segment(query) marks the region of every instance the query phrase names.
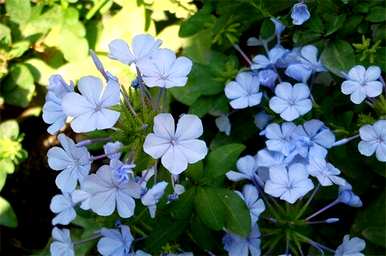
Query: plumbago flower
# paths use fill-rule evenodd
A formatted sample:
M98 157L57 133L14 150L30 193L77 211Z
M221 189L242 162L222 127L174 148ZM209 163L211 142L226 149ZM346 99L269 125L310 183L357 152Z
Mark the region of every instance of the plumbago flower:
M383 83L377 80L380 78L381 72L380 68L376 66L371 66L366 70L364 66L360 65L352 67L346 77L348 79L342 83L341 87L342 93L346 95L350 95L350 98L353 103L358 104L362 103L367 97L371 97L370 98L379 96L382 92L383 88Z
M255 76L248 72L242 72L237 75L236 81L232 81L227 84L224 89L226 97L231 100L230 105L235 109L240 109L255 106L261 102L262 94L259 90L259 85L260 85L258 77Z
M340 171L335 167L324 159L319 158L309 158L309 163L306 167L309 174L317 178L319 182L322 186L329 186L335 184L340 185L340 186L345 184L346 182L343 178L339 177Z
M308 20L311 16L309 11L307 5L302 2L294 5L292 8L291 14L292 22L295 25L301 25Z
M55 134L64 127L67 117L63 110L62 105L62 99L66 94L74 91L74 85L71 83L68 85L60 75L52 75L49 79L48 87L48 91L46 97L46 101L43 107L43 113L42 117L45 122L50 125L47 130L51 135Z
M251 66L251 69L256 70L264 69L273 67L277 66L278 61L289 51L278 45L268 51L268 56L262 55L261 54L257 55L252 59L253 63Z
M58 147L54 147L49 150L47 154L48 158L48 163L51 169L55 170L60 172L55 181L56 185L64 192L71 192L75 190L78 180L81 184L90 171L91 165L90 155L86 147L77 147L75 143L68 137L63 134L58 135L58 139L62 146L62 148Z
M150 189L141 197L141 201L143 205L148 207L150 215L153 219L155 217L156 209L156 205L163 195L168 184L168 183L164 181L160 182L155 185Z
M53 219L52 222L53 225L60 224L65 225L69 224L72 220L74 220L76 216L76 212L74 208L74 204L72 200L71 195L67 193L62 193L64 194L57 195L52 198L50 206L51 211L57 214Z
M52 231L52 237L53 241L50 246L50 252L52 256L75 256L74 247L73 243L70 236L70 231L67 229L60 229L56 227L54 227Z
M132 180L119 182L114 175L114 172L109 165L103 165L97 170L96 174L92 174L86 177L83 183L83 190L90 194L89 203L91 210L101 216L110 216L117 208L118 215L123 218L130 218L134 213L135 205L135 201L133 198L140 199L141 187Z
M382 162L386 162L386 120L379 120L372 125L365 125L360 128L359 132L361 140L358 145L358 149L361 154L366 156L370 156L375 153L378 160Z
M238 172L232 170L226 173L226 177L230 180L234 181L235 182L243 180L246 180L255 181L257 176L256 175L257 166L256 165L256 161L254 157L249 155L248 155L241 158L237 161L236 165Z
M269 150L279 152L286 156L290 155L296 147L293 141L292 136L294 132L297 127L294 123L289 122L285 122L280 125L275 123L269 124L259 135L263 135L267 138L266 145Z
M241 193L237 191L236 192L245 202L250 212L252 226L256 223L259 218L260 214L265 211L265 206L263 200L259 198L259 193L256 187L252 185L248 184L243 187L242 193Z
M71 93L67 93L63 98L62 106L65 114L73 118L71 126L74 131L78 133L87 132L104 129L112 128L119 119L120 113L109 108L120 103L120 87L117 81L111 79L107 81L107 84L104 88L101 81L99 78L92 76L81 77L78 83L78 88L81 94L73 92Z
M360 252L365 249L366 245L365 241L362 239L355 237L351 238L351 240L349 235L345 235L343 239L343 241L341 245L339 245L335 252L335 256L364 256L364 254Z
M197 116L188 114L182 115L178 121L176 130L174 119L171 114L165 113L161 113L154 117L153 133L151 133L146 136L143 148L145 152L155 159L161 158L162 165L172 174L177 175L187 169L188 163L192 164L204 159L208 150L204 141L196 139L203 134L203 129L201 121Z
M104 256L122 256L129 255L131 249L131 245L134 240L129 227L125 225L120 225L119 229L112 229L102 228L100 232L102 238L98 241L97 248L99 253Z
M305 114L312 109L312 103L310 99L310 91L307 85L302 83L298 83L293 86L289 83L283 82L276 86L275 91L275 96L271 98L269 102L269 106L274 112L279 114L284 120L288 121L292 121Z
M231 233L227 233L223 238L224 249L227 251L229 256L235 256L246 255L257 256L261 255L260 244L261 243L260 236L260 232L258 228L257 224L252 226L250 234L246 237L242 237Z
M131 48L128 45L124 40L118 39L112 41L109 45L109 57L113 59L117 60L125 64L130 64L134 63L137 64L142 61L150 57L154 52L158 50L162 42L161 40L156 40L150 35L144 34L133 36Z
M269 169L269 180L265 184L264 191L274 197L280 197L280 199L284 200L292 204L298 199L308 193L314 186L312 182L308 177L308 174L304 165L299 163L294 163L287 168L284 166L274 166Z

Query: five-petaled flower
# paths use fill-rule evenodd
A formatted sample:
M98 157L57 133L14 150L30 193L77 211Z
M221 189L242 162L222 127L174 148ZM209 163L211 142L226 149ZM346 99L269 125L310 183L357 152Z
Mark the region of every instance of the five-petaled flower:
M60 229L56 227L54 227L52 231L52 237L53 241L50 246L50 252L52 256L75 256L74 247L74 245L71 239L70 232L68 229Z
M295 25L301 25L311 17L310 13L308 9L307 5L301 2L294 5L292 8L291 14L292 22Z
M360 252L365 249L366 245L365 241L362 239L355 237L351 238L351 240L349 235L345 235L343 239L343 241L341 245L339 245L335 252L335 256L364 256L364 254Z
M131 255L130 253L131 249L131 245L134 240L129 227L125 225L120 225L119 229L112 229L102 228L100 232L102 238L98 241L97 248L99 253L104 256L120 256Z
M360 128L359 132L361 140L358 145L358 149L361 154L367 156L372 156L375 151L376 157L379 161L386 162L386 120L379 120L372 125L365 125Z
M168 113L161 113L154 117L153 133L148 134L145 140L143 147L144 151L155 159L161 158L162 165L170 172L175 175L182 173L183 171L187 169L188 163L195 163L203 159L206 155L208 150L204 141L196 139L203 134L203 128L201 120L197 116L188 114L182 115L178 121L176 130L174 119L172 115Z

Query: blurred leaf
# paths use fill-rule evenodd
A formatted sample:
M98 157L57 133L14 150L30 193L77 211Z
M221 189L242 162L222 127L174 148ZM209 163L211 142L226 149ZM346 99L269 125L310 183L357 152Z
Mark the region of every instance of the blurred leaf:
M8 174L12 174L15 170L15 167L13 163L10 159L0 159L0 173ZM0 185L0 191L2 186ZM1 180L0 183L1 184Z
M23 64L17 64L12 66L8 75L5 79L1 89L6 103L13 105L22 107L26 107L29 103L34 93L35 88L33 76L27 66Z
M8 138L9 139L17 139L17 138L19 134L19 128L18 123L14 120L8 120L1 123L0 124L0 139Z
M20 41L13 44L11 50L7 53L9 59L12 59L20 57L28 50L30 46L30 42L27 40L22 40L24 41Z
M328 36L332 34L342 27L344 23L346 20L346 15L344 14L336 16L332 15L329 15L327 20L329 21L326 25L327 29L325 35L326 36Z
M6 5L6 9L7 13L10 17L10 20L20 24L25 23L30 18L31 12L31 4L30 0L7 0L5 1Z
M174 201L171 206L171 214L173 218L178 219L187 219L191 216L194 204L194 200L196 193L196 189L194 188L190 188L181 195L178 200Z
M218 116L224 113L227 113L229 109L228 104L228 100L223 93L219 95L209 96L205 96L201 97L194 102L191 106L189 110L189 112L198 116L201 117L208 113L215 116Z
M261 26L260 31L260 35L263 39L267 39L273 37L275 33L275 26L271 20L269 19L264 19Z
M322 53L321 56L323 64L332 72L338 76L344 77L341 72L346 72L350 69L355 65L355 59L354 52L350 44L345 41L339 40L331 43L327 45L327 46Z
M4 198L0 197L0 225L1 225L13 228L17 227L17 219L15 214L11 206Z
M374 22L376 23L386 21L386 8L384 7L377 6L372 8L371 8L366 18L366 20L371 21L369 22Z
M385 71L386 73L386 57L385 59L386 53L386 47L382 47L377 49L375 57L375 63L380 66L384 73Z
M0 161L0 191L1 191L5 184L7 176L7 172L3 169L3 161L5 162L5 160L1 160ZM13 165L12 162L11 164Z
M201 249L206 250L211 250L216 246L217 242L212 231L205 226L202 222L198 216L197 216L192 219L191 226L191 231L193 240Z
M40 84L41 85L48 85L49 77L54 74L56 70L50 66L41 59L35 58L31 58L33 59L28 59L24 64L28 66L34 78L34 81Z
M211 14L211 8L209 4L206 4L205 6L188 19L183 22L180 26L179 35L181 37L188 37L193 35L209 26L213 24L214 20L214 18Z

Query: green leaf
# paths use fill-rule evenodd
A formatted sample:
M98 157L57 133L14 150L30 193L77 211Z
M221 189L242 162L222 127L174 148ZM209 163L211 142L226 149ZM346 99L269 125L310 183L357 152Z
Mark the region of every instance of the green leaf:
M376 52L375 59L375 63L380 66L384 73L385 71L386 73L386 58L383 56L386 56L386 47L381 47L383 48L378 48Z
M384 231L384 228L386 224L386 217L385 213L386 213L385 203L386 199L385 194L385 190L381 195L369 205L360 210L360 211L356 217L354 222L353 229L356 233L360 233L364 238L377 245L384 247L386 247L385 240L386 242L386 235Z
M1 225L13 228L17 227L17 219L15 214L11 206L4 198L0 197L0 225Z
M35 88L33 76L27 66L23 64L16 64L11 67L9 75L5 79L1 89L6 103L13 105L22 107L26 107L29 103L32 98Z
M11 174L15 171L15 167L11 159L0 159L0 173ZM0 186L0 191L1 189L1 185ZM1 184L1 181L0 183Z
M193 187L184 192L179 198L179 199L173 202L171 206L171 215L176 219L187 219L191 216L194 204L194 200L196 193L196 189Z
M211 180L217 181L224 177L224 175L234 167L237 160L240 154L246 147L242 144L233 143L235 144L229 144L222 146L216 148L208 154L206 167L207 175Z
M260 30L260 35L263 39L267 39L273 36L274 36L275 30L275 26L271 20L269 19L265 19L262 23Z
M192 219L191 226L191 232L193 241L202 249L206 251L211 250L215 247L217 242L212 231L205 226L202 222L198 216L197 216Z
M197 191L195 199L195 208L198 215L203 223L210 228L214 230L221 230L225 225L225 208L223 204L219 199L215 188L205 187L206 188L200 187Z
M334 15L328 15L328 21L330 21L326 24L327 30L325 34L325 36L328 36L332 34L342 27L343 25L346 20L346 15L344 14L336 16Z
M30 46L30 42L27 40L23 40L18 42L17 42L13 44L11 49L7 54L8 59L12 59L17 58L21 56L28 50Z
M371 8L366 18L368 21L376 23L385 21L386 19L386 8L378 6L376 7Z
M18 123L14 120L8 120L1 123L0 124L0 139L6 138L11 139L15 139L18 137L19 133L19 128Z
M180 25L179 36L182 37L188 37L193 35L204 29L212 24L213 24L213 18L211 14L210 15L211 9L210 5L207 4L201 9L192 16L186 20Z
M25 23L30 18L31 14L31 4L30 0L8 0L4 3L6 3L6 9L7 13L10 17L10 20L20 24Z
M189 110L189 112L198 116L201 117L208 113L212 115L217 116L228 112L229 109L228 104L228 100L223 93L219 95L211 96L203 96L196 100L191 106Z
M339 40L331 43L327 45L327 46L322 53L321 58L324 65L332 72L338 76L344 77L341 72L346 72L350 69L355 65L355 57L354 52L350 44L345 41Z

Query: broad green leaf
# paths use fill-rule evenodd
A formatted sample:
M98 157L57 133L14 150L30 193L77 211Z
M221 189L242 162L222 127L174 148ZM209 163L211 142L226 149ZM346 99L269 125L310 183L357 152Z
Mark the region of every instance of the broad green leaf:
M17 58L21 56L28 50L30 46L30 42L27 40L24 40L17 42L13 44L11 50L7 53L7 57L10 59L12 59Z
M262 23L260 30L260 35L263 39L267 39L274 36L275 32L275 26L271 20L269 19L264 19L264 21Z
M240 144L234 143L236 144L230 144L222 146L216 148L208 154L206 168L207 176L212 180L216 181L221 180L227 172L231 170L235 165L236 161L241 153L245 148L244 144Z
M20 24L25 23L30 18L31 12L31 4L30 0L7 0L5 1L6 5L6 9L7 13L10 17L11 21L13 21Z
M210 15L211 9L210 5L207 4L201 9L188 19L183 22L180 26L179 35L181 37L188 37L193 35L209 26L213 23L213 18L211 14Z
M17 227L17 219L15 214L10 204L4 198L0 197L0 225L1 225L13 228Z
M45 62L41 59L37 58L31 58L33 59L28 59L24 64L28 66L34 78L34 81L39 84L47 86L48 85L49 77L57 72L54 68L50 66Z
M326 36L328 36L332 34L342 27L342 26L346 20L346 15L344 14L336 16L334 15L329 15L328 17L328 21L329 21L326 25L327 29L325 35Z
M224 113L227 113L229 109L228 104L228 100L225 96L225 94L219 94L221 95L207 96L203 96L193 103L189 110L189 112L198 116L201 117L208 113L215 116L218 116Z
M171 214L173 218L178 219L187 219L191 216L194 204L194 200L196 193L196 189L193 187L184 192L179 198L179 199L173 202L171 206Z
M386 51L386 47L382 47L377 49L375 57L375 63L380 66L384 73L385 71L386 73L386 57L385 59Z
M386 233L384 232L384 228L386 224L386 214L385 202L386 200L385 191L376 198L373 202L360 210L355 219L354 224L352 228L356 233L360 233L364 238L377 245L384 247L386 247L385 240L386 242Z
M22 107L26 107L29 103L33 95L35 88L33 76L27 66L23 64L16 64L11 67L9 75L5 79L1 89L3 95L6 103L13 105Z
M197 216L192 219L191 224L191 232L193 241L202 249L205 250L211 250L216 246L217 242L212 231L205 226L202 222L198 216Z
M350 69L355 65L355 58L353 49L348 42L342 40L338 40L331 43L327 45L327 46L322 53L321 58L324 65L332 72L338 76L344 77L343 76L342 72L346 72Z
M371 21L369 22L374 22L376 23L386 21L386 8L384 7L377 6L372 8L371 8L366 18L366 20Z
M215 188L205 187L206 188L200 187L197 191L195 199L195 209L198 215L203 223L210 228L214 230L221 230L225 225L225 208L222 202L219 198L217 194L217 190Z
M19 128L18 123L14 120L8 120L1 123L0 124L0 139L5 138L11 139L15 139L18 137L19 133Z

